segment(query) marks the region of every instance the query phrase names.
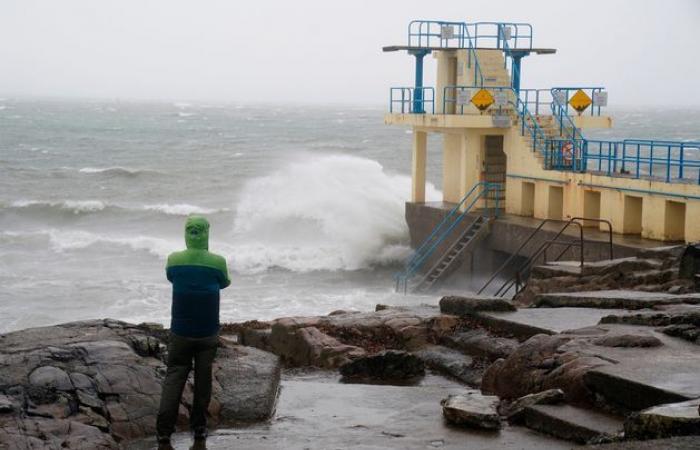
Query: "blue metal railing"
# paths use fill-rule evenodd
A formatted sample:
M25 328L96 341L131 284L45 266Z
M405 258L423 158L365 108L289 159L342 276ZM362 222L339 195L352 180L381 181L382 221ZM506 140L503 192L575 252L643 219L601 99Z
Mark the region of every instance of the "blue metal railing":
M435 97L434 88L430 87L423 87L419 88L411 87L392 87L390 90L390 100L389 109L390 113L400 113L421 114L425 113L434 114L435 106ZM417 90L422 95L415 96Z
M630 139L617 141L582 139L551 139L548 143L545 160L545 167L558 170L599 173L610 176L625 176L636 179L649 178L669 183L688 182L700 184L700 142Z
M554 87L551 89L552 93L552 102L559 103L563 110L562 113L570 116L570 107L569 102L571 95L579 90L581 90L587 94L593 100L597 94L604 91L605 87ZM590 107L590 115L595 116L601 116L601 106L594 103Z
M408 30L408 46L412 47L427 48L465 48L469 43L469 38L465 23L461 22L426 20L414 20L409 23Z
M396 281L397 291L402 284L405 292L409 280L421 269L427 260L448 237L480 200L484 200L486 216L496 217L499 212L499 200L498 193L502 187L497 183L477 182L454 208L450 210L440 223L435 227L431 233L415 251L410 258L406 261L404 269L394 275ZM489 208L488 202L490 193L495 193L493 208Z
M483 88L488 90L505 92L507 96L507 106L516 111L520 119L521 135L525 136L527 131L533 143L533 150L538 150L543 156L545 153L545 145L548 137L537 121L536 117L530 112L525 102L519 97L514 88L506 86L447 86L443 88L443 111L448 111L454 104L454 114L464 114L465 103L457 105L457 96L459 91L468 90L470 91Z
M533 31L531 25L527 23L501 22L475 22L475 23L466 23L467 29L472 28L472 35L474 38L474 46L478 48L491 48L502 49L509 41L513 41L512 49L531 50L532 46ZM506 39L506 35L505 28L510 28L510 39Z
M488 48L503 49L504 45L509 45L511 49L526 50L532 50L533 29L531 25L527 23L501 22L478 22L472 23L452 21L424 20L412 20L408 26L408 46L424 48ZM510 29L510 33L506 32L506 28ZM512 45L507 43L512 41Z

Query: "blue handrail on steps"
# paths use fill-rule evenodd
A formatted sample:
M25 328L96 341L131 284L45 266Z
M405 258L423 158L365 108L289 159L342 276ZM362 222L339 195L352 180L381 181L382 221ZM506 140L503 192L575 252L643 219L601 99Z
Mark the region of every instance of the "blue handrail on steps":
M484 210L487 216L496 217L499 212L499 202L498 193L502 187L499 183L479 182L473 186L455 207L451 209L448 213L406 262L403 271L394 274L397 292L402 284L405 293L408 281L419 271L427 260L434 252L449 236L478 202L483 199L488 203L490 193L496 193L494 205L492 211L486 203Z

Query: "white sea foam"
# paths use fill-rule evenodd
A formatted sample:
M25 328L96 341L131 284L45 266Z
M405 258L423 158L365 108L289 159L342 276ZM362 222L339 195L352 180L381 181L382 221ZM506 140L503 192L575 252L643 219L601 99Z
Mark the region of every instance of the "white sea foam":
M61 252L84 249L96 245L106 245L127 247L135 251L145 251L160 258L165 258L170 252L181 247L180 243L170 241L165 239L142 235L130 236L106 235L80 230L52 229L24 232L8 231L0 232L0 242L21 242L38 239L45 239L50 249L56 252Z
M173 249L178 248L176 244L164 239L147 236L131 236L127 237L119 236L105 235L83 231L69 231L52 229L46 232L49 238L49 243L53 251L59 252L83 249L95 245L103 244L112 245L124 246L137 251L146 251L151 254L164 259Z
M85 167L78 170L79 173L88 174L105 174L112 175L135 176L142 174L153 174L158 173L157 171L148 169L135 169L116 166L112 167Z
M301 272L320 270L354 270L403 259L408 252L408 236L404 216L404 204L409 195L411 182L408 176L387 174L377 161L346 155L326 156L308 156L268 175L251 180L242 191L237 208L234 230L235 240L232 256L236 270L244 272L259 272L271 267L278 267ZM440 199L440 193L430 184L427 188L427 199Z
M169 215L187 216L191 214L212 214L220 212L228 211L228 209L216 209L206 208L188 204L155 204L153 205L146 205L142 207L143 210L160 212Z
M176 216L187 216L191 214L212 214L231 211L225 208L219 209L207 208L189 204L163 204L133 205L127 204L109 203L98 200L76 200L54 201L28 200L15 200L8 205L2 206L12 209L34 209L39 210L43 209L50 213L52 211L69 211L75 214L83 214L111 210L120 210L126 212L131 212L144 211Z
M35 207L54 208L65 210L70 210L76 214L100 211L104 210L107 206L104 202L97 200L68 200L61 202L50 202L34 200L18 200L11 203L9 207L18 209Z

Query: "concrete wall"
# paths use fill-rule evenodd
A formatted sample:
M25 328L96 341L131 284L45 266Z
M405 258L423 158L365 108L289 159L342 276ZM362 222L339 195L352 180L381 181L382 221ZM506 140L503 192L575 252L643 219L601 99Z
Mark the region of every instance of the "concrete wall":
M615 234L640 234L645 238L666 241L684 240L688 242L700 241L700 223L692 218L700 217L700 185L687 183L667 183L660 181L607 176L590 173L575 173L544 169L542 159L529 149L529 143L513 128L505 135L508 143L505 149L508 156L508 178L506 184L506 213L527 216L531 215L542 219L554 217L561 207L562 218L581 217L596 217L611 221ZM523 182L529 190L534 183L535 205L523 197ZM553 193L553 189L562 190L563 198ZM604 230L606 225L598 225ZM592 222L586 225L595 226Z

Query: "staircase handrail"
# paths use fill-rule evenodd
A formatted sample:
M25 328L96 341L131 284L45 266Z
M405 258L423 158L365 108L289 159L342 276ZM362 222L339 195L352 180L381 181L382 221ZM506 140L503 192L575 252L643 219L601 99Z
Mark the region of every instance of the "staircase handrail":
M453 230L471 210L478 201L485 197L488 202L487 194L492 190L498 190L499 186L495 183L483 182L479 182L474 184L470 190L462 199L443 219L433 230L414 253L407 261L404 270L394 275L398 285L401 280L406 284L408 279L418 271L425 261L433 252L449 235ZM465 204L467 205L461 213L460 213L453 222L449 223L452 218L456 215ZM498 199L496 199L496 203L494 215L498 215ZM476 195L468 205L467 202L476 192Z
M526 261L517 268L514 275L509 279L504 282L494 295L502 297L516 284L520 283L522 273L530 268L538 258L545 253L553 244L558 243L566 244L566 246L553 261L559 261L573 245L577 243L580 249L580 266L583 267L585 262L584 245L585 241L584 236L584 222L592 222L605 223L608 227L608 234L609 258L613 260L614 254L612 232L612 225L610 221L605 219L580 217L574 217L565 222L563 226L553 239L543 242L536 251L529 256ZM579 237L578 241L562 242L558 240L561 236L570 226L576 224L579 228ZM528 241L541 230L542 226L549 221L562 222L561 220L549 219L545 219L540 225L529 237ZM498 269L501 270L513 259L522 248L522 245L515 254ZM496 273L489 279L489 283L500 273ZM487 285L487 284L482 287L480 294Z

